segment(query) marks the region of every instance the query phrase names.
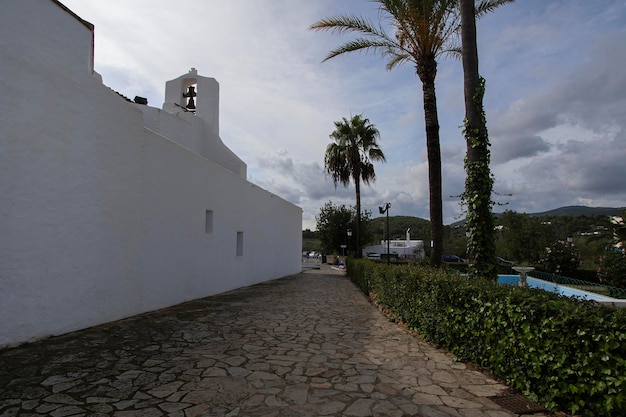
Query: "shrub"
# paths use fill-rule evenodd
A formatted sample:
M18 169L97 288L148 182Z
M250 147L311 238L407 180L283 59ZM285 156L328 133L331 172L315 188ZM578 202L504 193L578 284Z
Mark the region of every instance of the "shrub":
M539 263L542 264L545 271L550 273L567 276L571 276L572 273L577 270L580 264L580 259L578 251L573 244L563 241L558 241L549 247L547 247L544 256Z
M600 266L597 272L599 282L604 284L622 288L626 288L626 255L620 251L607 251L600 259Z
M410 265L388 267L363 260L349 260L348 275L366 294L375 293L379 301L410 327L418 331L424 338L450 350L462 360L472 361L483 366L531 399L555 410L564 410L586 416L626 415L626 394L623 389L626 383L626 310L602 307L594 302L564 297L537 289L500 285L482 280L471 280L439 269Z

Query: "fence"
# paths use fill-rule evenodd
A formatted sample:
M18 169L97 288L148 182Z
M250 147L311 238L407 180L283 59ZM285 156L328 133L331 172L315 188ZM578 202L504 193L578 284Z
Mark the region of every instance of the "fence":
M545 272L535 270L527 273L528 277L529 276L557 284L575 288L582 290L596 293L602 295L618 299L626 299L626 289L614 287L598 283L595 283L557 275L552 274Z

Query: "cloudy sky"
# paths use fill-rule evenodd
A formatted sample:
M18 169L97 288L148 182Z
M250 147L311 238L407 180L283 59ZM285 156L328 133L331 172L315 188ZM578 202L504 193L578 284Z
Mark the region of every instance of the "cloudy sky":
M215 78L220 84L220 135L223 141L248 164L249 180L303 208L303 228L315 228L315 217L325 202L354 205L354 188L335 187L324 174L323 159L335 121L360 113L380 130L380 143L388 162L376 166L377 181L370 187L362 187L362 205L377 217L378 206L390 201L390 214L429 218L428 183L421 83L409 65L387 72L383 61L376 55L352 54L321 63L327 52L349 38L308 30L311 24L323 18L351 13L378 21L377 3L364 0L62 0L73 12L95 25L95 66L106 85L129 97L146 96L151 106L162 107L165 82L197 67L199 74ZM496 200L505 206L494 209L533 213L568 205L626 207L626 0L517 0L478 21L480 69L487 82L485 105L490 136ZM460 127L464 116L461 62L444 56L439 61L437 87L443 171L444 223L453 223L463 214L458 197L464 186L463 161L465 146Z

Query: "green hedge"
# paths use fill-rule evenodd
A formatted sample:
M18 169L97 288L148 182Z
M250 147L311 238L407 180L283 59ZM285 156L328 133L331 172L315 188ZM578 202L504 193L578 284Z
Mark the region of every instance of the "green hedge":
M461 360L474 362L484 367L532 400L554 410L560 410L584 416L605 416L626 415L626 310L604 307L592 302L563 297L542 290L497 284L481 280L472 280L438 269L413 265L398 265L391 267L362 260L349 259L348 275L366 294L375 293L378 301L425 338L451 351Z

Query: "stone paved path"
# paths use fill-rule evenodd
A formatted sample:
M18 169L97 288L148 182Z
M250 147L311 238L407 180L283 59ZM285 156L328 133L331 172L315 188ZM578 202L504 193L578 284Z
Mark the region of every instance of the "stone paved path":
M341 274L317 270L266 283L24 346L0 351L0 416L112 416L116 417L275 416L350 416L510 417L514 415L486 399L507 388L488 377L451 360L449 355L408 334L389 321Z

